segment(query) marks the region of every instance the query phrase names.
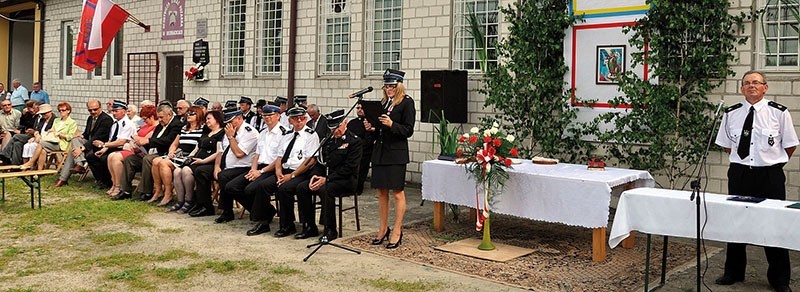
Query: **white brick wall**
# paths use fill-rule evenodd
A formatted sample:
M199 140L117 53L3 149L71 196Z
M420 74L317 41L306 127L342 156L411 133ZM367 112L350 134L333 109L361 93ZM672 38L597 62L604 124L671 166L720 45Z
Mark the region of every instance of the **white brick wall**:
M196 38L196 20L203 18L208 19L208 38L212 58L206 73L211 81L199 83L184 81L184 93L191 100L201 95L213 101L236 99L242 94L258 99L271 99L278 95L285 96L287 92L289 1L284 1L282 74L274 77L254 77L255 1L248 1L246 35L247 58L244 77L220 78L221 16L221 1L203 0L186 1L185 15L185 39L161 41L161 12L160 1L120 0L116 1L143 22L151 25L152 30L149 34L133 24L125 24L124 54L136 52L183 53L186 70L191 66L191 44ZM319 104L323 112L349 106L352 101L344 98L349 93L368 86L378 88L381 84L380 76L365 76L363 70L364 0L349 1L351 17L350 73L346 75L318 77L317 17L318 1L299 1L298 11L296 81L295 93L310 95L310 103ZM404 0L401 69L407 72L406 79L409 94L414 97L419 112L420 70L450 69L452 51L452 0L405 1ZM45 30L44 82L52 100L76 103L75 118L84 121L87 114L82 104L92 98L124 98L126 88L125 76L121 78L86 80L79 68L71 79L59 79L60 21L71 19L78 23L81 2L70 0L47 1L47 18L51 19ZM768 73L770 88L767 97L790 107L796 124L800 123L800 100L796 97L800 92L800 83L797 72L789 73ZM434 158L438 153L431 141L435 134L430 124L417 123L410 145L412 161L408 167L407 180L421 182L421 161ZM739 63L734 66L737 76L727 81L710 96L711 100L725 99L727 105L741 100L738 80L744 72L753 68L753 39L738 48ZM720 153L713 153L708 157L712 168L708 191L725 192L728 184L725 175L728 159ZM477 123L480 117L493 111L483 109L484 97L475 91L481 86L478 76L470 76L468 84L470 91L468 105L470 123ZM797 199L800 192L800 159L794 157L786 166L789 198ZM732 1L735 9L751 5L752 0ZM380 98L380 89L365 97L372 100ZM507 24L501 23L500 32L507 33ZM504 7L514 0L500 0ZM752 24L748 24L747 35L751 35ZM160 79L164 79L164 62ZM158 91L163 95L163 83Z

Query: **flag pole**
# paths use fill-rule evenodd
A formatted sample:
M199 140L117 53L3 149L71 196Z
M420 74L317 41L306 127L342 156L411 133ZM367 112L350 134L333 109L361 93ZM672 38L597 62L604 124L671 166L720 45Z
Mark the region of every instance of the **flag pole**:
M131 22L141 27L146 31L144 32L150 32L150 26L145 24L129 13L129 16L127 20L129 22Z

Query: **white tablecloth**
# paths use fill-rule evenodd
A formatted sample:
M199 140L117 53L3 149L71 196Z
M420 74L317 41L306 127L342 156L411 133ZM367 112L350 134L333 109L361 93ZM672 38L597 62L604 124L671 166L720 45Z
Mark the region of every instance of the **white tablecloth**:
M800 217L800 209L785 208L794 201L768 200L758 203L727 201L727 195L711 194L706 193L705 198L707 207L708 221L703 234L704 239L727 242L735 242L800 250ZM613 249L634 230L645 233L688 238L696 238L696 209L695 202L689 200L691 192L650 188L640 188L624 192L618 204L608 243ZM701 204L701 225L706 217L706 212Z
M635 187L654 186L654 180L648 172L644 171L608 168L604 171L589 171L585 165L564 164L548 165L539 165L526 161L508 170L509 178L503 193L492 196L495 201L492 206L492 212L517 216L534 220L559 223L590 228L607 227L612 187L635 181ZM476 184L469 177L464 166L447 161L432 160L423 162L422 181L422 193L423 199L436 202L443 202L475 208L476 203ZM479 199L483 201L483 190L479 194Z

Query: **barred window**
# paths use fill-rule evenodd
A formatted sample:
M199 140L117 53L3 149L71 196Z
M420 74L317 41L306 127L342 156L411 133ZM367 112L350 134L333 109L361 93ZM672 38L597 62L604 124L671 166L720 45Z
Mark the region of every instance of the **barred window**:
M73 72L73 64L74 50L76 45L75 42L74 25L73 21L63 21L61 25L61 38L62 48L61 53L61 78L65 77L72 76Z
M496 66L497 62L497 56L496 47L499 40L499 13L498 0L455 0L454 13L454 44L453 67L459 69L477 71L481 70L480 65L480 60L475 40L468 30L469 26L469 15L474 13L477 18L484 35L487 52L486 57L488 67Z
M367 2L368 6L366 16L367 17L366 40L365 70L366 74L380 74L387 68L400 69L402 29L402 0L371 0Z
M257 74L262 75L279 74L281 71L281 55L282 33L282 23L283 13L281 0L259 0L257 4L258 31L257 43L258 50L256 58Z
M222 74L227 75L242 75L244 72L245 48L245 32L246 0L228 0L224 2L223 13L223 23Z
M319 44L319 71L321 75L340 74L349 72L350 52L350 4L345 0L320 0L320 21L319 25L320 29L318 44Z
M773 70L798 70L799 66L798 61L798 22L800 22L800 13L798 13L800 6L796 0L767 0L765 6L765 10L760 22L761 28L761 32L759 32L761 43L759 47L759 57L761 68Z

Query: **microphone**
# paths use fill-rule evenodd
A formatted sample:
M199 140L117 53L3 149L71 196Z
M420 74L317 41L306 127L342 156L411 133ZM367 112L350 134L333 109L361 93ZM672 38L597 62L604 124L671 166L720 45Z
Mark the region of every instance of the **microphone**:
M715 112L715 116L717 116L720 112L723 107L724 103L724 100L721 100L717 107L716 111Z
M360 96L366 93L372 92L373 91L373 87L370 86L370 87L365 88L353 93L349 95L348 94L348 98L352 98L358 96Z

